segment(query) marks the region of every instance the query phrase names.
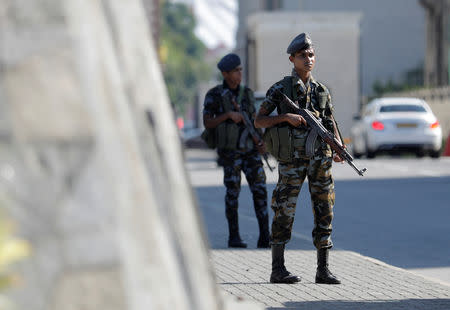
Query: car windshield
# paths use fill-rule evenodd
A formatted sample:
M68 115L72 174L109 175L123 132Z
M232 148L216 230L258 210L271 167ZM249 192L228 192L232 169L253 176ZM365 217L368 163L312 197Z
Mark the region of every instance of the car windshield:
M395 105L385 105L381 106L380 111L380 113L389 112L426 112L425 108L419 105L405 104L399 104Z

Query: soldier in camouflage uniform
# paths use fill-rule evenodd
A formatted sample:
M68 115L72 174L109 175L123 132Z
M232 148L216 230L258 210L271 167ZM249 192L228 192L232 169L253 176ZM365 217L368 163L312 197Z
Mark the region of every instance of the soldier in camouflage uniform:
M255 115L254 99L253 92L248 88L240 85L242 77L242 70L239 57L234 54L228 54L218 63L218 67L222 73L224 79L223 83L209 90L205 96L203 115L205 128L214 129L215 142L219 158L219 165L223 166L224 174L224 183L226 187L225 206L225 212L229 228L228 246L246 248L247 244L242 241L239 231L238 216L238 198L241 187L241 170L245 175L253 196L254 208L259 226L259 238L257 244L257 248L270 248L270 237L268 219L266 180L260 153L265 153L265 144L255 145L243 122L243 117L241 113L247 113L252 123Z
M341 140L336 123L333 116L333 108L329 92L325 86L314 79L311 74L315 61L314 49L310 37L306 34L302 33L293 40L287 50L290 60L294 66L291 75L276 83L267 91L266 98L259 111L255 123L256 127L268 128L265 134L266 141L269 151L279 160L279 180L272 197L272 208L274 212L272 227L272 271L270 282L275 283L292 283L299 282L300 278L287 271L284 265L284 253L285 245L290 239L295 213L297 199L303 183L307 176L314 217L313 243L317 250L317 256L318 266L316 276L316 283L339 284L340 282L328 269L328 251L333 245L331 239L333 212L333 207L335 200L334 184L331 173L332 161L343 162L337 154L333 155L330 147L319 138L314 143L311 154L307 154L306 142L310 131L304 118L298 114L283 102L281 92L298 103L300 107L308 109L321 119L324 126ZM269 115L277 108L278 115Z

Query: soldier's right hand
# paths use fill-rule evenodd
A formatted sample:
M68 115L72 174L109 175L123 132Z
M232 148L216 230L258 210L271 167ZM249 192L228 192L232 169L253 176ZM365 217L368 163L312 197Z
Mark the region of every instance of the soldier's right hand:
M296 114L289 113L285 114L286 120L288 122L293 126L296 127L300 127L298 126L302 125L306 126L307 124L306 120L300 115Z
M229 113L229 118L233 120L233 122L238 123L243 121L243 115L242 117L241 113L232 111L230 112Z
M267 153L266 147L264 142L261 139L257 145L256 143L256 147L258 151L260 154L264 154Z

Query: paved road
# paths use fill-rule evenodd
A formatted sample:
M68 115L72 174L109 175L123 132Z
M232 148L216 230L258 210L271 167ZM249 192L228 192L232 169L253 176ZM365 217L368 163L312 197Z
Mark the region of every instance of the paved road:
M435 277L450 284L450 158L442 158L437 160L408 158L378 158L374 160L361 160L356 162L359 166L368 168L367 176L360 177L347 165L335 164L334 171L337 195L335 210L334 233L335 249L354 251L398 267L410 269L427 276ZM224 215L222 173L215 163L215 153L188 149L187 154L187 167L196 190L201 210L206 222L207 231L212 248L217 249L226 248L227 229ZM306 185L300 193L293 236L287 248L298 250L312 250L311 236L312 220L311 206ZM244 179L240 201L240 219L242 235L251 247L255 247L258 236L256 220L252 208L250 192ZM277 173L266 170L268 177L269 200L277 178Z

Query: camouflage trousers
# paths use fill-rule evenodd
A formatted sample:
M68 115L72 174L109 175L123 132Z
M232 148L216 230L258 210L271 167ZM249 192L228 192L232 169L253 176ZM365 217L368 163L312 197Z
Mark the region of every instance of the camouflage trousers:
M247 181L253 196L254 208L257 218L261 219L268 215L267 201L266 178L260 155L256 150L246 152L230 150L218 150L219 162L223 167L224 171L224 184L226 187L225 203L226 207L226 216L228 220L236 216L238 207L238 199L241 187L241 171L244 172Z
M331 239L333 212L333 208L335 201L334 183L331 172L332 162L332 157L325 157L317 159L295 159L293 163L279 163L279 180L272 197L272 208L274 212L274 216L272 224L272 244L285 244L290 240L298 196L305 178L308 177L309 192L311 197L314 220L314 227L312 232L313 242L317 249L324 248L330 248L333 246Z

